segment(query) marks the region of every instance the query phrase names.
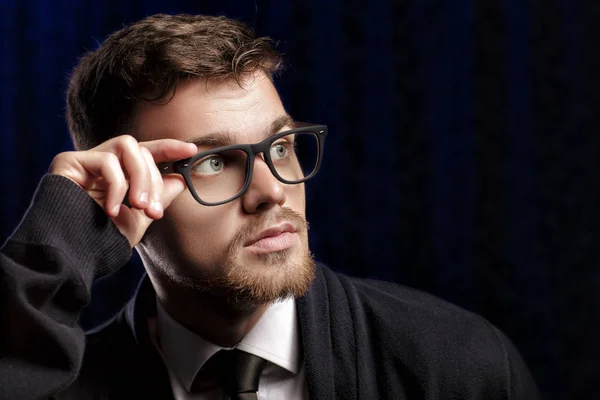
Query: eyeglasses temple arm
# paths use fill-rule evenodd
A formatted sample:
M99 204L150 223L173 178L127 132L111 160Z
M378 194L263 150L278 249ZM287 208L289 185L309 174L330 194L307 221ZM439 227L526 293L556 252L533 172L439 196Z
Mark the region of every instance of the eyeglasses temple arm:
M156 164L158 169L161 174L166 174L175 173L174 165L175 164L170 162L166 162L164 163L160 163Z

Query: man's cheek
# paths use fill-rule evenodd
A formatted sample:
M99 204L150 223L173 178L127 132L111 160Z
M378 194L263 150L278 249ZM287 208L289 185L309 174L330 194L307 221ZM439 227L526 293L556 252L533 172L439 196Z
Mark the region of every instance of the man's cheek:
M287 195L287 200L285 205L295 211L304 216L305 214L305 199L304 184L300 184L296 185L290 185Z

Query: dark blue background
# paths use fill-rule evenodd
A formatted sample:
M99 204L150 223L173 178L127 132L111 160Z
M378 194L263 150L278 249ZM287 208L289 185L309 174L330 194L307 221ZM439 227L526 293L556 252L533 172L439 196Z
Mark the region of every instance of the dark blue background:
M599 108L600 104L600 7L596 1L554 0L453 0L359 1L355 0L269 1L85 1L1 0L0 139L0 243L13 231L55 153L72 149L64 120L64 95L70 71L83 51L96 48L107 34L144 16L159 12L222 13L245 20L261 34L275 37L286 57L287 71L276 81L288 110L296 119L330 125L323 172L308 185L308 211L312 249L318 259L348 274L391 280L426 290L488 318L511 337L524 356L547 399L600 398L600 343L597 326L600 321L600 252ZM125 301L143 269L136 258L127 267L95 287L94 300L81 320L85 327L102 320Z

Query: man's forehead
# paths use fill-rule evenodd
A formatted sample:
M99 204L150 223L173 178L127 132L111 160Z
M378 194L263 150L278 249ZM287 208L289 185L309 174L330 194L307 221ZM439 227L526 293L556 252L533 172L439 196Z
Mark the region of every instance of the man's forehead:
M234 130L225 129L219 131L204 133L186 140L187 142L196 144L197 147L218 147L247 142L247 132L237 132ZM260 131L261 135L257 140L261 140L273 135L286 129L291 129L294 127L295 123L292 117L288 114L282 114L263 127L254 127Z
M145 140L154 140L164 138L171 138L194 143L204 142L211 145L217 142L248 143L277 132L286 127L292 128L294 123L292 119L285 111L278 94L271 81L267 79L253 79L245 87L235 86L231 82L218 86L206 87L202 81L188 82L177 88L172 99L167 104L144 104L136 112L137 127Z

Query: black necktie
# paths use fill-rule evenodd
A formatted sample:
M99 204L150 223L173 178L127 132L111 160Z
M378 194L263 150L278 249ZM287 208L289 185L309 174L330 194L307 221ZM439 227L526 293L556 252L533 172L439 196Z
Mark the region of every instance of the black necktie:
M267 361L259 357L240 350L235 349L233 350L222 350L218 352L209 359L202 368L203 371L213 376L219 383L221 387L227 395L231 396L231 400L258 400L257 393L259 385L260 376ZM195 383L190 391L194 392Z

